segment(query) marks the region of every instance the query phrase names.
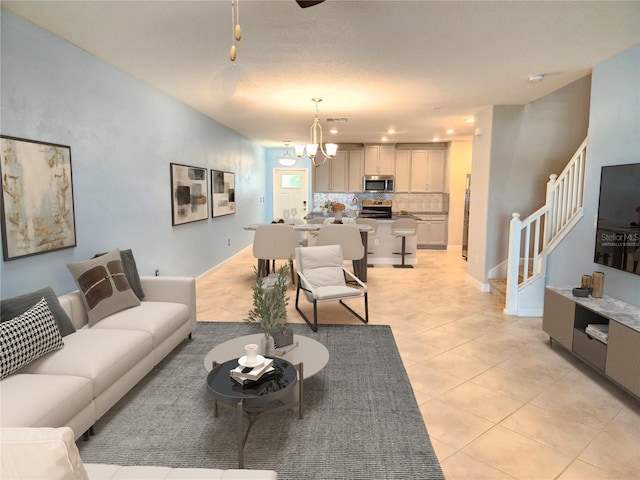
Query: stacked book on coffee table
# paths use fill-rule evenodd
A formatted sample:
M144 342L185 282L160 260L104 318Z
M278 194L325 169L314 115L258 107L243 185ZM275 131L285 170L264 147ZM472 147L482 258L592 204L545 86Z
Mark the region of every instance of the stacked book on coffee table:
M239 365L230 371L231 377L237 384L245 388L253 388L273 378L275 371L273 365L273 359L266 357L262 363L253 367L246 367Z

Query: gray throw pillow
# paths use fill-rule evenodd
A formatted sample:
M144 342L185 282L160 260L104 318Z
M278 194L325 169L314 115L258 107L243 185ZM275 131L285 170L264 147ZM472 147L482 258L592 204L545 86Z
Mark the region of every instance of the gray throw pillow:
M116 249L106 254L86 261L68 263L67 265L80 291L88 313L88 323L91 327L107 316L125 309L140 305L140 301L131 289L123 269L119 250Z
M131 248L126 250L120 250L123 269L131 288L137 296L139 300L143 300L145 295L141 283L135 260ZM107 253L107 252L95 254L94 259Z
M61 336L65 336L75 332L76 330L71 320L65 311L61 306L57 297L51 287L47 287L36 291L18 296L13 297L0 301L0 321L3 322L10 320L22 314L34 306L40 299L44 298L55 320Z
M0 379L7 376L47 353L62 348L64 344L56 323L45 299L43 297L35 306L13 319L0 323L0 364Z

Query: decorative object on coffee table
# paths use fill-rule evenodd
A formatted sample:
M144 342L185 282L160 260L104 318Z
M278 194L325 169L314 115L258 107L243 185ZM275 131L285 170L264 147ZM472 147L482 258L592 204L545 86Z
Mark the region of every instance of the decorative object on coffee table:
M245 321L253 323L260 323L265 332L264 338L261 341L261 354L267 356L272 356L274 353L274 342L273 335L277 332L281 331L286 322L287 314L287 307L289 298L286 294L288 286L288 265L284 264L278 269L277 278L267 289L265 285L265 279L261 277L257 269L254 268L255 274L256 282L253 288L253 308L249 311L248 316Z

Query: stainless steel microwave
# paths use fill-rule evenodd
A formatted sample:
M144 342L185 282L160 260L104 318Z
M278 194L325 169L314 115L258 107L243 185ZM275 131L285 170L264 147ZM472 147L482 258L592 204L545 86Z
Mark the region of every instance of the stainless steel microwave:
M363 192L381 193L394 191L394 177L391 175L365 175L363 182Z

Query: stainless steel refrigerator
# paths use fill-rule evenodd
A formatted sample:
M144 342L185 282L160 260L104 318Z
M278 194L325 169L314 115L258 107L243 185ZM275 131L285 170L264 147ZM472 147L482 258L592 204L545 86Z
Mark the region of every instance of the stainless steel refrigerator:
M467 261L468 247L468 241L469 219L470 193L470 174L467 174L466 177L465 196L464 205L463 228L462 247L462 257Z

